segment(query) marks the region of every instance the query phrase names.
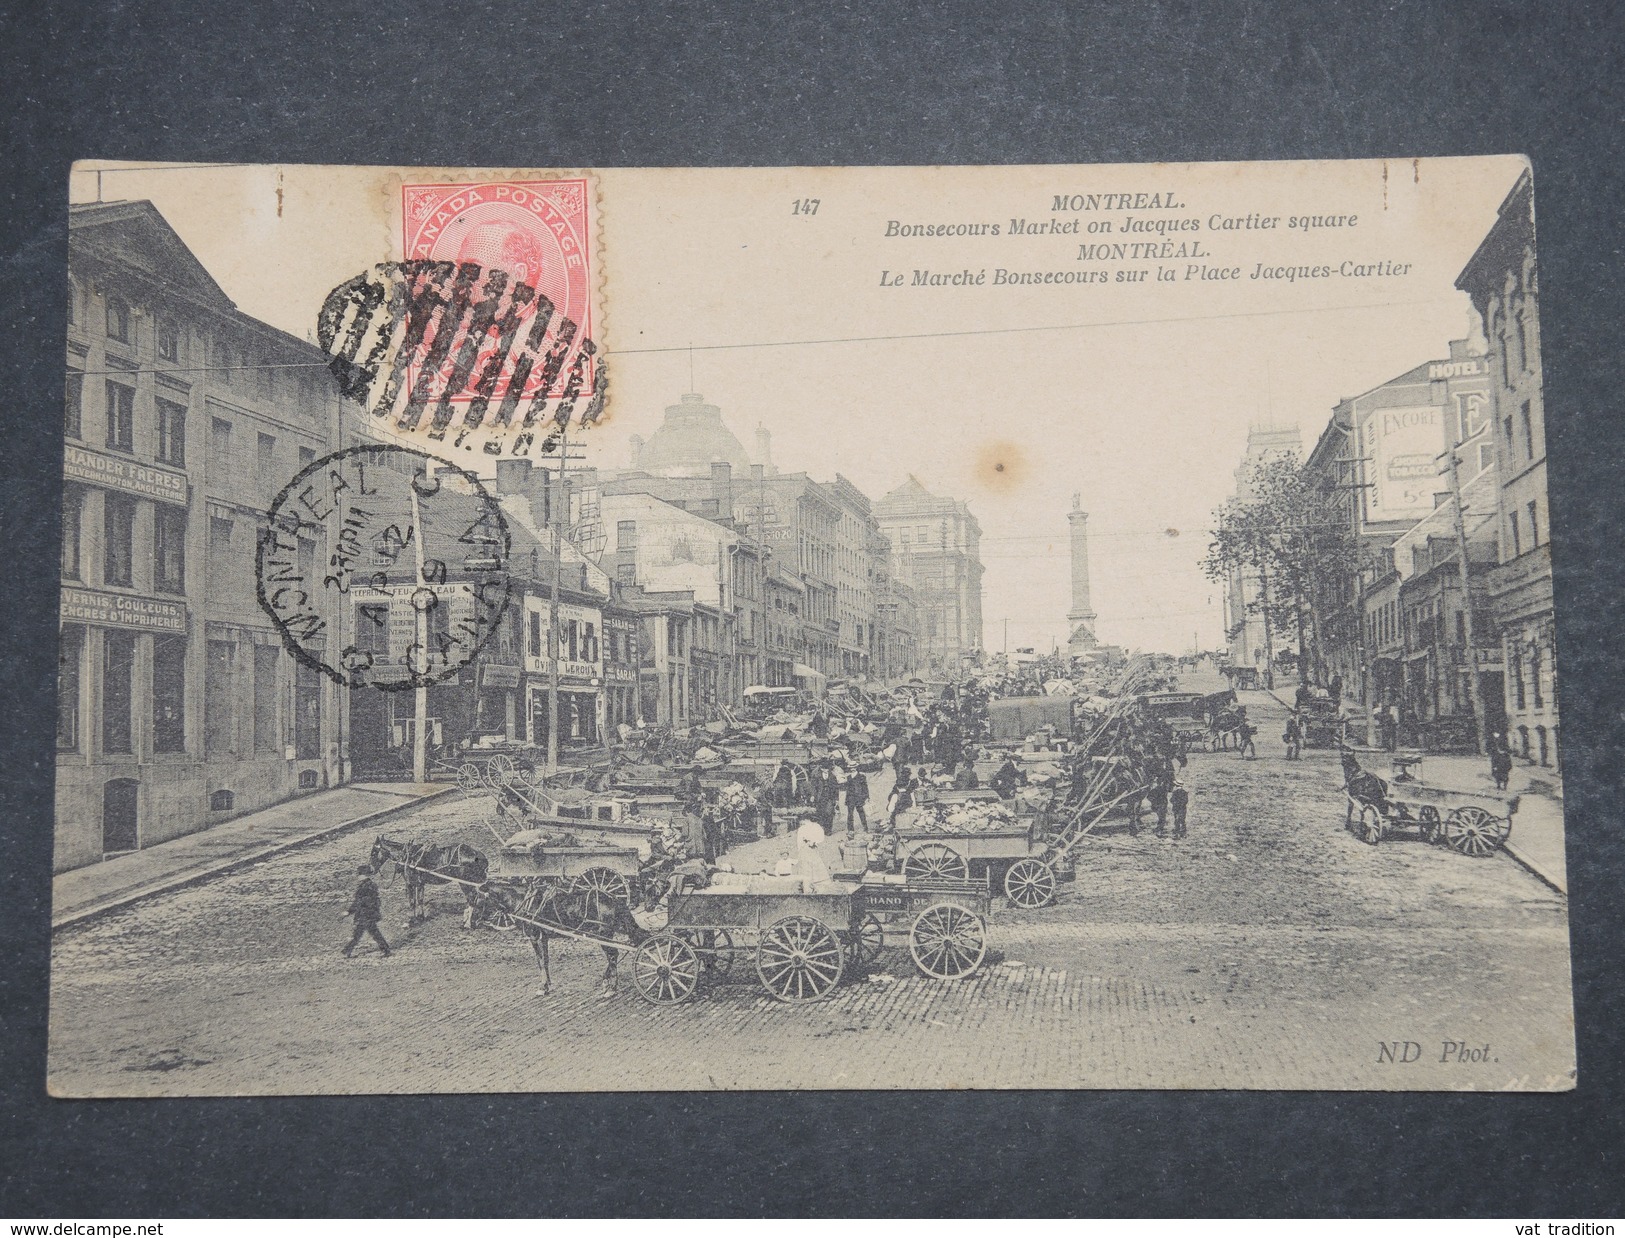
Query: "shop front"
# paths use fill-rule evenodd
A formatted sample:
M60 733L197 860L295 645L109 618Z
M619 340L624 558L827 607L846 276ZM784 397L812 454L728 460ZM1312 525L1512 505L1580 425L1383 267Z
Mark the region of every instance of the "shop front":
M526 644L524 661L527 738L534 747L546 747L550 733L556 733L560 752L601 745L604 741L605 678L601 644L603 617L599 608L561 602L556 631L558 690L556 708L550 711L548 706L555 661L546 655L549 645L549 602L529 596L525 600Z

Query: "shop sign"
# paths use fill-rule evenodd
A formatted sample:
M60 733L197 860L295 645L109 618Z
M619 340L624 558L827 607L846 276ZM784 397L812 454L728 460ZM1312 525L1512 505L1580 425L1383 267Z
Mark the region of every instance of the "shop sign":
M521 671L518 666L491 664L483 664L480 670L480 682L482 687L496 689L513 689L519 686Z
M185 506L188 500L188 482L185 474L178 471L108 455L69 443L65 448L64 475L66 481L80 482L125 492L144 498Z
M598 663L568 660L562 660L559 664L559 673L561 678L596 681L601 673ZM545 657L527 656L525 660L525 670L532 675L548 675L551 670L552 660Z
M184 633L188 632L188 610L184 602L158 599L65 586L61 591L61 619L65 622L77 622L155 632Z

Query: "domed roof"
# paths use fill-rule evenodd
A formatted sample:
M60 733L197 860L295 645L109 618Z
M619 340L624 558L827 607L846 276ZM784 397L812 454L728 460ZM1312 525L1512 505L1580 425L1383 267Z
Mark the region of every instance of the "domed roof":
M633 466L644 472L671 477L708 475L712 462L727 461L735 472L749 474L751 461L743 445L723 422L720 408L705 401L700 393L683 394L679 403L666 408L664 421L637 453Z

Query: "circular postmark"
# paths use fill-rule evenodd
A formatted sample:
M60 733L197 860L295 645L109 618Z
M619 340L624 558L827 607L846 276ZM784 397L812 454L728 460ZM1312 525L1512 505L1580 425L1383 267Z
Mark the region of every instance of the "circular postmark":
M450 462L406 446L379 444L352 447L309 463L276 495L256 549L256 596L294 658L341 684L400 691L446 682L470 664L496 633L513 593L508 567L512 539L497 500L476 475Z

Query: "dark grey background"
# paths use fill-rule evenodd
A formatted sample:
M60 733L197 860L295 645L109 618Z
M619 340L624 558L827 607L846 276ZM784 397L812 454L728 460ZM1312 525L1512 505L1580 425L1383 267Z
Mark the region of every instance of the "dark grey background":
M7 125L4 234L7 373L0 508L5 628L0 680L3 962L0 966L0 1215L19 1217L405 1214L1410 1214L1622 1215L1621 966L1620 658L1620 370L1621 22L1608 5L1482 3L1198 4L498 5L282 3L7 4L0 15ZM53 1102L44 1095L57 543L67 164L75 157L482 165L893 164L1392 157L1527 152L1535 165L1565 740L1580 1090L1555 1096L1180 1093L501 1097L171 1102Z

